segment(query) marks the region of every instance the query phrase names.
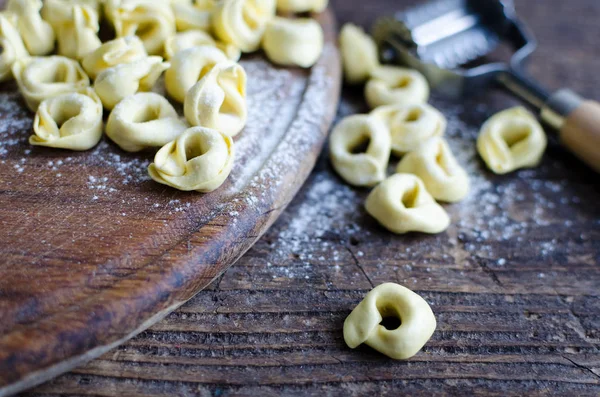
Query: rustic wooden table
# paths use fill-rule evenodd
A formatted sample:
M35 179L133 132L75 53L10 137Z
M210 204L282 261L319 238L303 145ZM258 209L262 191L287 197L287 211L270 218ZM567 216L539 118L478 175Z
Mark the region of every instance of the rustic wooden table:
M473 190L469 200L448 207L454 222L448 232L438 236L394 236L381 229L361 208L368 191L347 188L333 172L324 153L311 178L275 226L234 266L205 291L152 328L100 358L26 394L33 396L72 395L124 396L225 395L275 396L284 395L384 395L479 394L502 395L600 395L600 179L552 141L541 167L501 177L487 172L475 153L474 143L479 125L492 113L517 103L501 92L489 92L461 104L432 100L450 119L448 134L451 145L472 176ZM551 88L568 86L590 97L600 100L600 1L522 0L516 2L520 13L536 33L541 45L531 64L532 74ZM408 362L394 362L364 347L353 352L344 345L341 329L344 319L372 286L389 280L403 284L423 295L431 304L438 321L438 330L422 352ZM367 25L377 16L413 2L374 0L368 2L334 0L340 22L353 21ZM339 115L366 110L359 89L346 89Z

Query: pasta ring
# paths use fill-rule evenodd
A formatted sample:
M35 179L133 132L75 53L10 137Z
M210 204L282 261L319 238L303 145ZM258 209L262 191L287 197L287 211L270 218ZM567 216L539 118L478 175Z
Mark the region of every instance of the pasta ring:
M210 45L208 46L214 46L223 52L229 60L237 62L241 56L241 51L233 45L214 40L212 36L204 31L196 30L191 30L176 34L168 38L165 43L165 57L168 61L179 52L193 47Z
M371 290L345 320L343 330L345 343L353 349L364 343L381 353L391 358L399 360L406 360L417 354L432 336L437 326L435 316L429 305L421 296L402 286L394 283L384 283ZM392 331L380 324L385 317L397 317L401 322L400 326Z
M127 37L114 39L103 44L94 51L90 53L83 58L81 63L88 76L92 79L96 79L99 73L111 67L124 63L129 63L138 61L148 56L141 40L136 36L129 36Z
M194 127L187 130L175 140L167 144L157 152L154 162L149 167L149 174L156 182L170 186L180 190L187 191L211 192L219 188L228 176L233 166L234 148L232 138L216 130L202 127Z
M268 58L273 62L280 65L297 66L308 68L315 64L323 51L324 42L323 31L320 24L313 19L309 18L288 19L288 18L275 17L268 23L263 37L262 46Z
M9 0L6 9L7 11L15 14L18 19L16 26L25 45L29 54L37 56L49 54L54 49L55 41L55 33L51 25L42 19L40 12L43 5L41 0Z
M403 68L394 66L379 66L372 72L371 77L365 87L365 98L371 109L381 106L394 104L403 105L423 104L428 101L430 91L428 83L424 76L416 70Z
M0 81L4 81L9 80L12 76L12 65L19 59L24 58L29 56L22 40L14 24L16 21L7 14L0 14L0 45L2 49L2 53L0 55Z
M29 143L36 146L40 146L81 151L90 149L97 145L101 138L103 125L102 116L102 103L92 88L88 87L80 92L67 93L47 99L41 103L36 113L33 127L35 134L29 138Z
M73 59L79 59L101 46L101 42L97 35L99 28L99 17L97 12L92 7L75 4L72 8L71 18L58 25L56 29L58 42L58 53Z
M379 60L377 46L371 37L365 33L363 29L355 25L347 23L342 28L339 38L339 43L345 78L348 83L353 84L359 84L364 82L369 79L374 70L379 67Z

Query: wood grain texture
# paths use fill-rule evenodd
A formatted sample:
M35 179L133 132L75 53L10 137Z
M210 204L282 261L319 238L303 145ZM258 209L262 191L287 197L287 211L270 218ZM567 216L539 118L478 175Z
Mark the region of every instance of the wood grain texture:
M218 280L164 320L96 360L25 394L29 396L296 396L317 395L340 396L386 395L597 396L600 392L600 188L597 177L552 138L541 167L504 176L492 175L474 152L478 128L488 116L518 102L502 93L490 91L463 103L450 103L434 98L433 103L449 117L448 139L460 162L467 167L473 181L473 192L465 202L446 207L454 220L451 229L439 236L394 236L381 229L361 208L368 191L349 188L332 171L325 152L304 188L266 235ZM537 35L541 46L531 62L531 73L550 88L570 87L588 98L600 99L600 24L600 3L595 0L545 1L516 0L518 10ZM421 294L430 302L438 321L438 330L422 352L408 362L393 362L367 348L347 349L342 338L342 322L373 284L396 280ZM374 0L367 2L332 0L339 20L368 24L377 16L414 2L407 0ZM345 87L339 116L366 110L360 88Z
M259 55L242 60L249 79L248 95L249 113L248 127L236 138L236 161L230 178L218 191L206 195L176 191L149 180L146 169L152 154L128 155L106 140L90 152L78 153L30 147L26 139L31 133L32 117L21 104L14 82L1 85L0 124L2 128L0 179L0 375L0 395L10 394L55 376L99 355L154 323L198 292L240 257L265 231L287 206L313 168L335 113L339 96L340 78L339 56L335 44L335 22L331 12L319 16L326 32L326 44L322 59L310 70L276 68Z

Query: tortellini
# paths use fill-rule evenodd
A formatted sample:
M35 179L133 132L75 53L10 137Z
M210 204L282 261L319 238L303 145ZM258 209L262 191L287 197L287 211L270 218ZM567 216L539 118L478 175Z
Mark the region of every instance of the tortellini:
M213 14L213 25L214 31L217 37L224 42L232 44L244 52L252 52L258 49L267 23L275 15L275 0L229 0L219 2Z
M21 38L14 24L16 21L12 16L4 13L0 13L0 44L2 51L0 55L0 81L4 81L9 80L12 76L12 71L11 69L14 63L19 59L25 58L29 55Z
M393 66L380 66L371 72L371 77L368 81L365 87L365 95L368 105L373 109L380 106L396 104L401 105L421 104L427 102L429 97L430 91L428 83L424 76L416 70Z
M300 13L309 12L321 12L325 10L328 4L328 0L277 0L277 10L284 12Z
M172 58L176 53L193 47L206 45L213 46L224 52L228 59L232 61L238 61L241 56L241 51L233 45L214 40L214 38L209 34L200 30L191 30L176 34L168 38L165 43L165 58L168 60Z
M27 105L32 111L36 111L40 103L44 100L51 97L66 93L79 91L89 86L90 82L88 77L77 61L61 56L50 56L48 57L33 57L23 58L15 62L12 67L13 74L17 82L22 95Z
M102 104L92 88L89 87L78 92L64 94L47 99L40 104L35 117L33 127L35 134L28 139L32 145L81 151L90 149L97 145L101 138L103 125L102 116Z
M399 360L409 359L419 352L431 337L436 329L437 323L430 306L421 296L402 286L394 283L384 283L371 290L345 320L343 330L345 343L353 349L364 343L388 357ZM395 329L388 329L380 323L386 318L396 318L401 324Z
M390 132L392 143L392 151L395 155L400 156L414 150L422 143L433 137L439 137L444 135L447 127L447 121L443 114L428 104L420 104L416 105L392 105L376 108L370 115L381 120L385 123Z
M348 183L355 186L373 186L385 179L387 166L390 158L391 142L389 133L383 122L375 118L364 115L356 115L345 118L333 129L330 138L330 155L332 164L337 173Z
M229 136L235 136L242 130L246 123L247 119L246 90L246 74L243 68L238 64L228 61L216 65L197 83L187 93L184 104L184 113L187 120L191 125L213 128Z
M103 44L98 48L84 57L81 63L88 76L92 79L96 79L99 73L111 67L124 63L131 63L146 58L147 54L141 40L135 36L129 36L127 37L114 39Z
M41 13L44 20L50 23L55 30L58 29L59 25L66 21L70 20L72 16L72 10L75 5L84 6L93 9L99 16L101 11L99 3L105 0L43 0L43 7Z
M218 63L228 61L224 53L215 47L205 45L191 48L178 52L171 60L171 67L165 72L165 83L168 94L177 101L183 103L187 93L194 84L195 84Z
M152 147L160 147L174 140L188 128L186 124L179 119L176 111L166 98L154 93L139 93L123 99L112 111L107 122L106 131L107 136L124 150L130 152L135 152Z
M55 33L51 25L42 19L40 12L42 5L42 0L9 0L6 9L18 17L17 28L28 52L32 55L46 55L53 51L55 43Z
M403 157L397 168L397 173L407 173L416 175L422 180L426 188L436 200L447 202L456 202L465 198L469 191L469 177L465 170L461 167L452 153L444 138L435 137L420 145L415 151L409 153Z
M108 18L114 25L117 37L124 37L132 35L137 35L143 42L147 52L151 55L163 55L164 43L166 39L175 33L175 18L171 8L170 1L164 0L106 0L105 7L106 13Z
M268 22L263 38L262 45L268 58L273 62L280 65L300 66L306 68L310 67L315 64L321 55L323 50L324 42L323 30L318 22L309 18L291 19L276 17Z
M395 174L385 180L374 189L368 197L365 206L368 213L376 219L379 223L392 232L398 234L403 234L411 232L420 232L432 234L440 233L447 229L450 223L450 218L444 209L438 204L427 190L420 178L411 174Z
M211 20L213 9L215 8L216 0L171 0L177 29L178 31L182 31L194 29L209 31L212 25Z
M126 97L134 94L139 91L149 91L154 85L164 70L169 68L169 63L163 62L162 58L157 56L150 56L140 60L126 64L122 64L106 69L99 74L94 84L94 87L103 104L106 109L111 110L122 100Z
M99 28L99 18L97 13L93 8L79 5L74 5L72 11L72 19L61 24L57 30L58 44L58 53L75 59L79 59L101 46L101 42L97 35Z
M375 43L371 37L363 31L363 29L353 24L347 23L342 28L339 38L339 42L345 78L348 83L353 84L357 84L362 83L368 80L373 72L379 67L378 51Z
M497 174L505 174L521 168L533 167L539 164L547 146L547 138L542 127L534 116L524 108L518 107L499 112L484 124L477 141L478 151L490 170Z
M167 185L185 191L212 192L222 185L232 169L234 157L234 148L232 139L219 131L203 127L194 127L187 130L175 140L169 143L159 150L155 157L154 162L149 167L149 173L152 179L159 183Z

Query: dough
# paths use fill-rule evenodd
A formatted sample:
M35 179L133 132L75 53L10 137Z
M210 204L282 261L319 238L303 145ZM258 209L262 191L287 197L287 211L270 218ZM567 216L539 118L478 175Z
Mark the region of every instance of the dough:
M169 68L169 63L163 62L162 58L157 56L150 56L140 60L126 64L122 64L106 69L99 74L95 82L94 87L105 108L109 110L113 109L120 101L126 97L134 94L139 91L149 91L154 85L164 70Z
M58 54L66 56L75 59L80 59L89 53L97 49L102 44L97 35L99 28L99 17L97 12L93 7L82 5L74 5L71 9L71 17L63 21L55 26L58 40Z
M436 318L429 305L422 297L410 290L400 285L392 283L384 283L372 289L346 319L344 323L344 339L347 345L353 349L364 343L388 357L399 360L409 359L419 352L431 337L436 329ZM401 322L399 327L393 330L389 330L380 324L385 317L397 317Z
M228 61L216 65L197 83L187 93L184 104L184 113L187 120L191 125L213 128L228 136L235 136L242 130L246 123L247 119L246 90L246 74L243 68L238 64Z
M267 22L275 15L275 0L230 0L219 2L214 12L213 17L214 32L221 41L232 44L244 52L252 52L258 50Z
M143 42L148 54L153 55L163 55L164 43L166 39L175 33L175 17L171 8L170 2L166 0L105 0L105 8L107 17L114 25L117 37L124 37L132 35L137 35Z
M41 14L44 20L51 24L55 30L64 22L72 19L72 10L75 5L83 6L91 8L99 15L101 14L100 2L105 0L43 0L43 7L41 11Z
M393 66L378 66L372 73L371 78L367 83L365 87L365 96L367 102L372 109L380 106L396 104L401 105L423 104L428 101L430 91L427 81L423 75L416 70Z
M149 166L149 174L156 182L170 186L180 190L187 191L211 192L221 186L230 173L234 158L234 148L232 138L216 130L202 127L194 127L187 130L175 140L167 144L159 150L155 157L154 163Z
M477 141L478 151L490 170L497 174L505 174L523 168L537 166L540 162L547 146L547 138L542 127L534 116L523 107L516 107L498 113L486 122L483 126Z
M308 12L316 12L318 13L323 11L327 8L328 0L277 0L277 10L283 12L301 13Z
M96 79L99 73L111 67L124 63L131 63L146 58L147 54L141 40L135 36L129 36L127 37L114 39L103 44L98 48L84 57L81 62L84 69L91 79Z
M241 56L241 51L233 45L214 40L210 34L199 30L190 30L188 31L176 34L168 38L165 43L165 56L167 60L171 59L178 52L192 47L209 45L210 46L214 46L223 51L229 60L237 62Z
M110 114L106 128L106 135L124 150L130 152L135 152L152 147L160 147L174 140L188 128L186 124L179 119L176 111L166 98L156 93L139 93L127 97L117 104Z
M267 23L263 39L262 46L268 58L273 62L280 65L291 66L298 66L306 68L313 66L320 57L323 50L324 42L323 30L318 22L309 18L291 19L276 17Z
M29 55L21 38L16 28L16 18L12 15L4 13L0 13L0 44L2 51L0 54L0 82L8 80L12 78L12 71L11 69L14 63L19 59L25 58Z
M67 93L44 100L40 105L35 116L33 129L35 134L28 139L32 145L81 151L90 149L97 145L101 138L103 124L102 117L103 113L102 104L92 88L88 87L78 92Z
M330 155L332 164L337 173L348 183L355 186L373 186L385 179L387 166L390 158L391 142L388 130L381 121L366 115L353 115L342 120L333 130L330 137ZM365 150L361 150L362 145L368 145Z
M178 31L195 30L199 30L210 31L212 26L211 22L212 14L216 4L216 0L171 0L176 23L176 27Z
M422 143L433 137L439 137L444 135L447 127L447 121L443 114L428 104L420 104L416 105L390 105L377 108L371 113L372 116L383 121L390 131L392 143L392 152L397 156L401 156L416 149Z
M434 137L423 143L414 151L409 153L403 157L397 168L397 173L407 173L416 175L422 180L426 188L436 200L447 202L457 202L465 198L469 191L469 177L465 170L461 167L452 153L448 145L444 139L440 137Z
M89 86L90 82L88 77L77 61L61 56L50 56L48 57L31 57L19 59L13 64L12 69L13 74L17 82L22 95L29 109L35 112L42 101L51 97L66 93L77 92Z
M366 203L366 210L387 229L397 234L402 234L410 232L420 232L434 234L440 233L447 229L450 223L450 218L442 207L438 204L427 190L420 178L411 174L394 174L375 188L368 197Z
M187 93L190 89L196 83L213 68L216 63L228 61L225 54L214 46L207 45L190 48L179 52L171 59L171 67L165 72L165 84L168 94L177 101L183 103Z
M363 31L363 29L353 24L347 23L342 28L339 38L339 42L345 78L348 83L353 84L358 84L363 83L369 79L374 70L379 67L379 62L377 46L371 37Z
M41 0L9 0L6 9L8 12L13 13L18 17L18 21L16 25L27 50L32 55L44 55L48 54L54 50L55 40L55 34L51 25L41 18L40 11L43 5Z

